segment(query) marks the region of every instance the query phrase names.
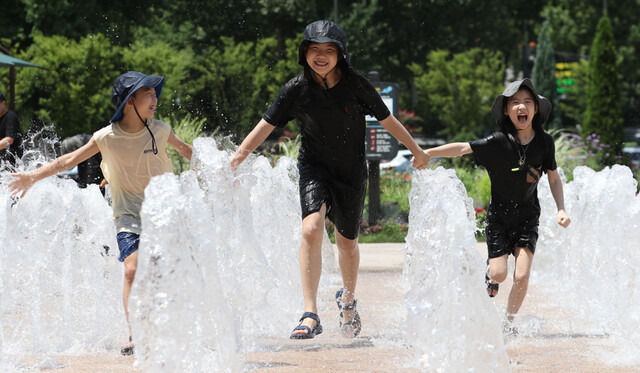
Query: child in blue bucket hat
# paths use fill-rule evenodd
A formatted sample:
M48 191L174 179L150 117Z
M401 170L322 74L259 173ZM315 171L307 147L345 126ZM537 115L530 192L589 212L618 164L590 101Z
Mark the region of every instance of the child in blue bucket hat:
M152 177L172 171L172 164L166 149L168 143L187 159L191 159L192 147L175 135L169 125L159 120L153 119L164 83L164 77L129 71L118 77L113 84L111 102L116 109L109 125L95 132L87 144L72 152L61 156L52 162L31 172L11 174L16 178L8 185L13 195L20 194L22 198L32 185L37 181L73 167L100 152L102 157L101 168L105 178L111 186L113 217L117 230L117 240L120 252L119 259L125 266L124 276L123 297L124 309L128 320L128 299L137 268L138 249L141 230L140 210L144 197L144 190ZM123 355L133 355L134 347L129 326L130 335L128 344L120 350Z
M512 254L515 258L514 282L508 300L504 333L515 332L512 323L526 296L538 235L538 228L541 209L537 194L538 182L543 173L547 173L550 190L557 207L556 221L565 229L571 221L564 207L563 183L557 170L554 141L551 135L544 131L543 127L552 109L551 101L537 93L531 80L525 78L508 84L501 95L497 96L492 107L492 113L500 129L487 137L468 142L452 143L425 150L428 157L456 157L472 153L477 163L487 169L491 183L491 198L488 209L485 228L488 256L485 280L489 297L497 296L500 283L506 279L508 271L508 257Z
M302 142L298 160L300 200L302 211L302 237L299 260L305 311L290 336L291 339L310 339L323 332L317 308L317 295L322 263L321 250L326 216L335 224L343 286L336 294L341 332L347 338L354 338L360 333L362 324L356 305L355 293L359 263L358 237L367 186L367 167L365 157L365 115L372 115L414 154L413 166L419 169L427 167L428 159L415 141L398 120L392 115L379 94L367 78L353 69L347 50L346 33L336 24L325 19L310 23L305 29L302 43L299 47L298 62L303 68L303 72L287 82L267 112L239 147L231 161L231 167L235 169L261 144L276 127L284 127L291 119L297 119L301 124Z

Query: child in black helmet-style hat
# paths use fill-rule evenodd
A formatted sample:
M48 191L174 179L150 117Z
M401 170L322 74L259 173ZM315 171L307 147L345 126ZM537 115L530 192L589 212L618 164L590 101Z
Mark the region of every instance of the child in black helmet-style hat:
M564 207L563 185L557 170L553 138L542 129L551 111L551 104L549 100L537 94L533 85L528 78L508 84L503 93L497 96L491 109L500 130L485 138L465 143L452 143L425 150L428 157L454 157L473 153L477 163L487 169L491 182L491 199L488 209L485 232L488 252L486 283L489 296L494 297L498 292L499 284L505 280L508 272L507 260L510 253L515 257L514 283L509 296L507 308L506 332L512 331L511 323L519 310L526 295L533 257L537 242L540 207L537 195L537 184L543 172L547 173L551 192L556 203L558 224L565 228L571 223Z
M340 314L340 327L345 337L356 337L361 329L361 320L356 308L355 292L359 263L359 251L357 241L362 216L367 180L367 168L365 158L365 115L372 115L414 154L413 166L419 169L427 167L428 159L407 131L390 112L371 83L352 68L346 46L346 35L338 25L330 21L322 20L309 24L304 31L304 37L299 49L299 64L303 66L303 73L287 82L267 112L238 148L230 163L234 170L261 144L276 127L282 127L294 118L301 123L302 143L298 160L303 227L299 258L305 309L299 324L290 335L291 339L310 339L321 333L322 329L317 309L317 294L321 270L321 251L326 216L335 224L340 267L344 286L335 294Z
M102 156L101 168L105 178L111 186L113 217L117 230L117 240L120 251L119 259L125 265L123 293L123 301L126 315L128 320L128 299L137 266L137 252L141 230L140 211L144 196L144 190L153 176L172 171L172 165L166 150L166 144L172 145L184 158L191 159L192 147L176 136L169 125L153 118L164 82L163 76L150 76L130 70L116 79L113 85L111 101L116 109L109 125L95 132L85 145L76 150L59 157L54 161L31 172L11 174L16 178L8 185L13 195L20 194L22 198L32 185L37 181L73 167L100 152ZM122 348L121 353L126 356L132 354L134 346L130 335L129 343Z

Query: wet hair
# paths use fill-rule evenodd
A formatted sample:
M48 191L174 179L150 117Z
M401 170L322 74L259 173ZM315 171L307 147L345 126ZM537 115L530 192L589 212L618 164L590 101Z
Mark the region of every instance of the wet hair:
M532 126L536 133L540 133L544 131L542 125L542 119L539 114L540 108L540 104L539 99L532 91L528 86L522 85L517 91L526 90L534 100L536 107L537 111L533 118L532 122ZM509 132L514 135L517 133L515 126L508 115L505 115L506 119L506 122ZM503 100L503 113L507 108L509 101L513 96L510 96Z

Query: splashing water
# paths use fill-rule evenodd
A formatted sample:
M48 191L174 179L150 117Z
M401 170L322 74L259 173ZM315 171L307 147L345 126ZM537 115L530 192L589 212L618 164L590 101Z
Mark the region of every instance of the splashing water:
M482 286L483 270L483 261L475 246L475 218L472 201L466 194L464 186L453 171L438 167L435 171L429 170L415 172L410 196L410 225L407 240L407 257L405 263L405 275L410 287L405 298L409 312L407 323L410 338L417 353L423 370L438 372L510 372L510 367L502 337L498 314Z
M142 372L187 371L242 371L246 352L274 349L302 310L297 252L301 231L296 165L286 157L273 168L263 156L246 159L234 176L228 165L230 153L220 150L213 139L196 139L191 170L179 176L165 175L151 179L142 211L143 227L138 270L129 305L138 367ZM57 367L56 353L104 350L117 351L128 331L121 303L123 267L117 260L117 247L110 208L95 186L79 190L73 181L53 177L40 181L15 205L6 188L10 175L0 173L0 226L8 243L0 247L1 298L0 371L9 366L19 369L31 355L45 356L38 368ZM640 348L639 313L640 254L635 246L640 242L639 218L640 208L632 175L627 167L615 166L597 173L585 167L574 169L575 180L565 186L565 203L573 222L566 231L555 224L555 205L544 176L538 189L541 203L540 237L530 285L549 293L544 302L561 307L567 315L555 319L554 329L565 335L601 335L612 348L596 352L598 358L616 365L640 364L636 351ZM404 323L392 324L390 334L407 329L405 337L418 357L420 371L510 371L500 327L500 314L483 289L484 261L475 249L473 208L454 171L440 169L415 173L411 195L411 212L404 277L408 289L405 298L407 313L395 313ZM323 287L336 279L325 272L337 270L331 246L323 248ZM542 323L550 317L543 312L538 315ZM384 345L385 332L374 343Z
M566 316L553 326L559 334L606 337L615 348L605 351L597 351L595 358L616 365L640 365L640 357L637 353L640 349L640 290L640 252L637 247L640 240L640 200L636 193L637 185L629 168L625 166L615 165L598 172L583 166L573 169L574 180L565 186L565 206L572 220L571 225L564 231L555 221L556 208L548 186L548 178L543 178L539 187L542 215L551 218L541 219L539 242L531 280L532 284L546 289L546 299L550 304L564 308Z
M3 285L1 321L4 333L3 353L19 364L22 358L34 353L72 351L84 347L99 349L114 345L126 326L122 306L113 300L121 299L122 266L118 263L112 249L117 247L110 209L95 185L86 189L79 189L73 181L51 178L38 182L28 193L28 197L15 202L8 195L5 173L0 194L4 207L0 213L4 242L1 255L1 270Z
M237 371L242 367L242 352L260 348L265 336L282 335L282 326L290 324L302 307L299 291L299 275L297 249L300 245L301 227L296 165L290 158L283 158L274 169L263 156L245 161L234 176L228 164L230 154L217 149L214 139L196 139L191 171L182 174L180 178L170 175L154 178L146 190L142 216L144 229L141 243L150 255L141 255L137 275L144 279L133 290L132 297L135 301L134 333L145 348L137 355L143 371Z

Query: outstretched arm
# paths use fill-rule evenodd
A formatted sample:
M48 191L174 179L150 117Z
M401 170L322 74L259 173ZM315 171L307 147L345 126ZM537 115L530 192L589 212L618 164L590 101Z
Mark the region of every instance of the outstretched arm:
M72 152L61 156L52 162L33 171L25 173L17 173L11 174L15 179L9 183L9 188L12 195L20 194L22 198L35 182L71 168L82 162L99 152L99 149L93 136L87 144Z
M256 126L243 141L230 161L230 165L233 171L235 171L248 155L252 153L269 135L274 130L275 126L272 125L262 118Z
M571 220L565 210L564 206L564 202L563 189L562 182L558 173L557 170L547 170L548 179L551 192L556 204L558 212L557 213L557 223L566 228L570 224Z
M172 131L171 132L168 139L168 144L177 150L180 155L189 160L191 160L192 154L192 146L188 144L181 139Z
M398 140L404 144L412 153L414 157L412 159L412 166L418 169L425 169L428 165L429 159L406 129L393 115L389 115L385 120L379 121L381 125Z
M457 142L455 143L451 143L432 148L425 150L425 151L431 158L436 157L446 157L444 158L452 157L456 157L468 154L473 152L472 148L468 142Z

